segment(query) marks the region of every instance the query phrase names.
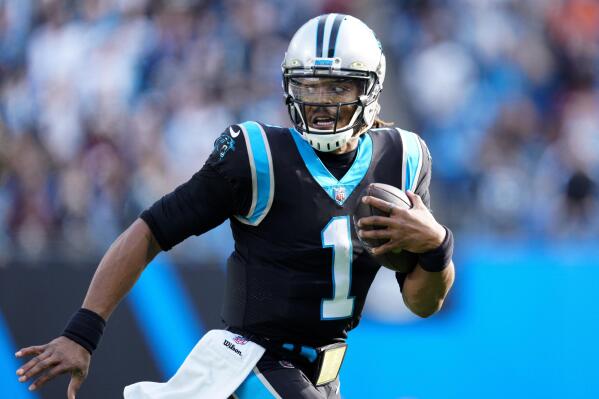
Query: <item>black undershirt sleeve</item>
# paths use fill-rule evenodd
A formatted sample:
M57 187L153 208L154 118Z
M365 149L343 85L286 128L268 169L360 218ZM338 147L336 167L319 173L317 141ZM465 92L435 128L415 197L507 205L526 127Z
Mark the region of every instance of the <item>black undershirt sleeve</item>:
M233 192L228 182L210 165L206 164L201 170L194 175L191 179L160 199L140 215L150 228L162 250L168 250L192 235L199 235L219 225L234 213Z
M252 197L251 178L245 142L242 135L231 136L231 129L227 128L216 140L213 151L200 171L193 175L191 179L163 197L142 213L139 217L147 223L162 250L166 251L193 235L200 235L217 226L234 215L244 215L250 207Z

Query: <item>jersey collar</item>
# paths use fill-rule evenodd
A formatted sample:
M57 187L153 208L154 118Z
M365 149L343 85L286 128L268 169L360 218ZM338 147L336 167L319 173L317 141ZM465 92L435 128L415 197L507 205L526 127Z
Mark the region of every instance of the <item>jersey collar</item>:
M341 180L337 180L329 171L316 154L314 149L304 140L299 132L294 128L290 128L291 135L308 170L315 180L328 195L333 200L339 205L343 205L365 176L372 160L372 138L367 134L360 136L356 156L350 168L346 173Z

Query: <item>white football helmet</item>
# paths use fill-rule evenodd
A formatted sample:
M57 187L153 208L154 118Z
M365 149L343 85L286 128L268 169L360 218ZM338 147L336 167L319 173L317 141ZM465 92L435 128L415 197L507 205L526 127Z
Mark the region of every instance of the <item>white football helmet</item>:
M292 38L282 64L283 76L283 87L290 116L295 127L312 146L319 151L330 152L342 147L355 133L371 127L380 109L378 102L379 95L382 89L385 75L385 57L380 43L371 29L357 18L347 15L333 13L319 16L310 20L301 27ZM307 121L306 106L323 110L321 114ZM338 126L340 114L346 115L351 110L351 118L345 118L344 126ZM325 88L315 86L315 82L325 83ZM341 86L349 84L353 85L350 90ZM330 120L322 115L329 115ZM353 98L346 97L353 94Z

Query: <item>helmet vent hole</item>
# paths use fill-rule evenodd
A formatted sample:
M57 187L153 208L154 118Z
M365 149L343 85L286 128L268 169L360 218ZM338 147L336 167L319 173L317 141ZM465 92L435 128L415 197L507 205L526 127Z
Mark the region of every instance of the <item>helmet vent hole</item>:
M339 141L336 141L336 147L339 147L340 146Z
M321 144L320 146L320 143L317 143L317 147L320 151Z
M327 149L330 150L330 143L327 143Z

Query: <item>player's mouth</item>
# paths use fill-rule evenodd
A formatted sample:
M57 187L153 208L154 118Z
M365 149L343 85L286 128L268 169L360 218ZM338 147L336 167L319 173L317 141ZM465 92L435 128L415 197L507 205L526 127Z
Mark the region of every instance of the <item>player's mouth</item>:
M331 116L327 115L321 115L316 115L311 118L311 123L312 127L319 129L326 130L331 130L334 128L335 124L335 118Z

